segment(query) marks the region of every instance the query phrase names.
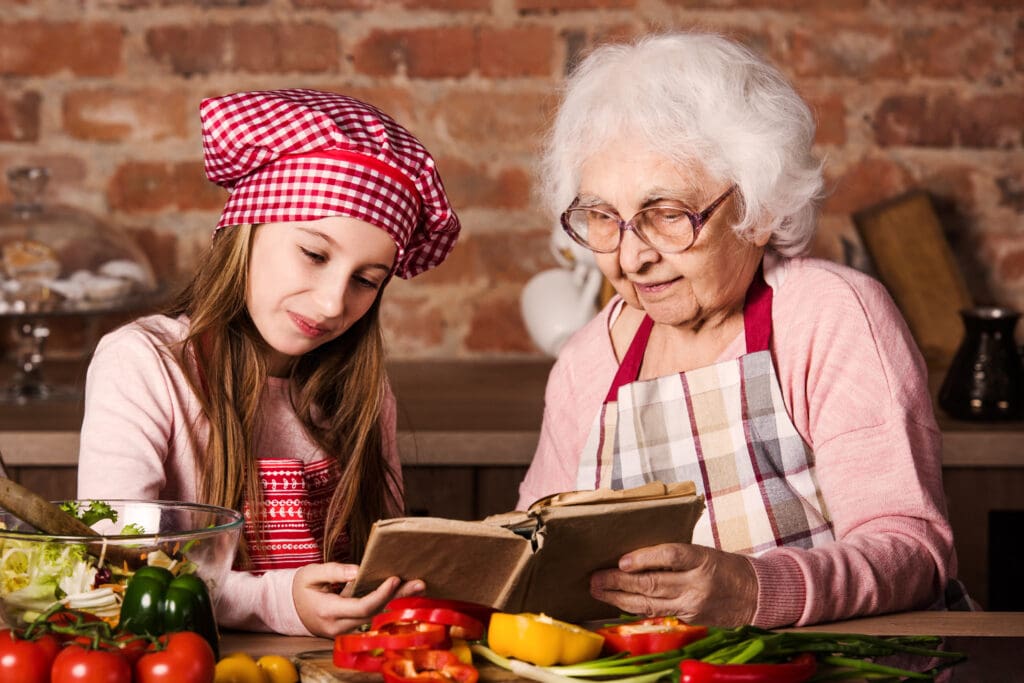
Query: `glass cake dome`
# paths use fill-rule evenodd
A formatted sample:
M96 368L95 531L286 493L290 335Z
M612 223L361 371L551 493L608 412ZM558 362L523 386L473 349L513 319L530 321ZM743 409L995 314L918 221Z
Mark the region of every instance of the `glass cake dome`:
M65 206L47 205L43 196L50 175L45 167L31 166L8 168L7 181L14 202L0 207L0 315L10 316L88 312L98 312L120 308L155 292L157 283L151 266L146 256L132 239L84 211Z

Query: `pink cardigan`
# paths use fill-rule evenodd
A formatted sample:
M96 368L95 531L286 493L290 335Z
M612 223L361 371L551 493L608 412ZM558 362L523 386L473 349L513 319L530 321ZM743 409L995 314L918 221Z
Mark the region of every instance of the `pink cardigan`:
M952 534L947 520L941 474L941 443L928 390L926 368L904 321L882 284L852 269L822 260L766 258L765 278L774 291L772 349L782 393L794 425L815 454L818 477L837 540L834 545L812 549L777 548L752 559L760 588L755 624L764 627L803 625L933 605L957 570ZM550 493L574 489L580 453L618 364L607 332L617 298L563 347L548 380L541 437L531 466L520 488L519 509ZM718 360L734 359L746 352L742 332Z
M196 501L195 473L205 440L206 422L184 375L165 347L182 339L187 332L187 320L153 315L120 328L100 340L88 370L78 472L78 495L82 498L127 498ZM291 590L295 569L271 570L259 576L233 570L217 595L217 619L222 626L257 631L273 631L288 635L310 635L295 611ZM287 400L286 381L270 378L262 408L264 427L258 437L257 451L271 457L294 457L310 463L326 456L309 438ZM389 389L384 404L382 418L386 458L395 472L401 475L397 449L395 400ZM200 437L196 443L187 435L192 432Z

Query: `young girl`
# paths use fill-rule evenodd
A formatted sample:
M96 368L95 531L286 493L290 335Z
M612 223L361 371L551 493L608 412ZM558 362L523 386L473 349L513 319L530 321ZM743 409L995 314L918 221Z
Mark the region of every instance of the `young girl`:
M226 627L329 637L362 623L394 596L422 592L423 581L402 582L395 576L364 598L340 598L336 586L353 579L373 521L403 512L394 398L386 382L379 314L381 294L393 273L406 279L441 263L453 247L460 228L430 154L409 132L374 107L345 96L308 90L239 93L203 101L201 109L205 170L210 180L231 190L208 253L191 282L164 314L142 318L102 338L88 370L79 467L79 497L194 500L245 511L241 556L219 592L218 619Z

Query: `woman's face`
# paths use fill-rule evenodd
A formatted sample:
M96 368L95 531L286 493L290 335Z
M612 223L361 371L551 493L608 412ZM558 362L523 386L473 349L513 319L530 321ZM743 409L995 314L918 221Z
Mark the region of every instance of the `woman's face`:
M391 270L397 251L395 243L385 231L373 225L350 217L334 216L317 220L261 224L255 228L252 242L246 299L249 314L261 335L273 351L270 361L271 374L280 375L286 371L291 360L339 337L364 315L372 305Z
M712 215L689 250L676 254L664 254L648 246L631 231L626 231L618 250L608 254L594 254L599 268L628 304L644 311L657 323L698 329L709 321L725 317L741 308L746 290L760 262L767 236L754 243L742 240L730 229L735 217L735 195L731 195ZM666 201L680 202L694 213L702 212L730 187L727 182L714 180L700 168L686 168L626 138L604 146L584 163L581 169L579 197L581 204L615 213L627 221L643 208Z

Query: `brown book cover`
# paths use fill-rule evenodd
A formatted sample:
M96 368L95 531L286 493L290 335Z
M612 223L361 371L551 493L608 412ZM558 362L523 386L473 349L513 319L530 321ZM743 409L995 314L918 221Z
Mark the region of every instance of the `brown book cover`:
M618 609L589 596L589 576L594 570L615 567L620 556L642 547L671 542L691 542L693 529L704 508L703 496L697 496L693 482L669 484L654 482L632 489L567 492L536 501L527 512L508 512L475 522L423 517L411 517L382 520L374 525L357 578L346 586L342 595L362 595L376 588L387 576L425 580L427 596L471 601L513 612L543 612L559 619L577 622L618 616Z

